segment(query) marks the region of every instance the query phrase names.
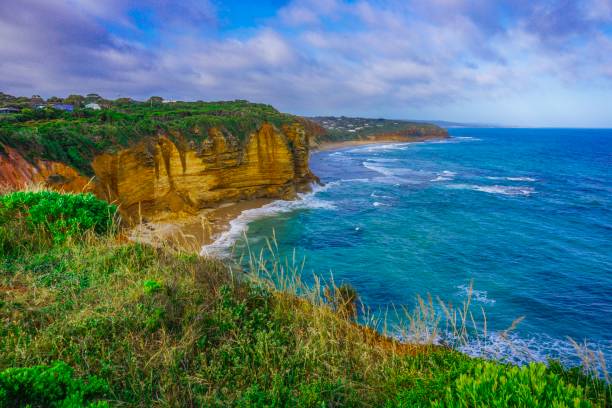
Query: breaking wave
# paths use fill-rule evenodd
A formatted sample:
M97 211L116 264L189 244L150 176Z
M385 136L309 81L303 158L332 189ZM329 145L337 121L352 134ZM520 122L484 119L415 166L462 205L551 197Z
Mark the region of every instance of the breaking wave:
M431 180L432 182L445 181L449 181L453 180L456 175L456 173L451 171L445 170L439 173L438 173L437 177Z
M322 200L316 197L317 194L326 190L339 184L338 182L332 182L322 186L313 186L313 191L309 193L302 193L298 194L298 198L294 200L278 200L257 208L245 210L237 217L230 221L230 228L226 231L222 232L212 243L205 245L201 248L200 255L210 257L223 258L231 256L231 248L235 243L248 229L249 223L259 219L275 216L279 214L308 209L323 209L332 210L336 207L329 201Z
M528 196L535 193L535 189L531 187L525 186L512 186L492 185L488 186L484 185L462 184L455 184L453 185L448 185L447 188L458 189L465 189L483 192L492 194L496 194L512 196Z
M537 179L530 177L520 176L522 177L504 177L490 176L485 178L492 180L499 180L518 181L533 182L537 181Z

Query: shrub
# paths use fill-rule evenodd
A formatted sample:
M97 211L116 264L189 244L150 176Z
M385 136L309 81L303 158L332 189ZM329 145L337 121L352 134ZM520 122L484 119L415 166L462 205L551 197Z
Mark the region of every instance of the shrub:
M521 367L504 365L492 362L483 362L478 364L468 373L460 375L451 386L447 387L446 393L442 400L434 402L431 406L438 407L533 407L539 406L546 407L590 407L593 405L584 399L584 393L581 387L567 384L557 375L547 371L546 366L540 363L534 363Z
M153 280L147 280L143 282L144 292L147 294L152 294L157 292L161 290L162 288L162 284L157 281Z
M73 368L62 362L57 362L50 366L38 366L6 369L0 373L0 407L59 407L66 408L89 407L109 407L106 402L94 400L108 392L108 386L106 382L96 377L89 377L85 380L74 378Z
M27 224L31 229L42 228L51 235L54 242L59 243L65 241L68 237L78 235L88 230L92 230L99 234L106 233L112 226L117 207L98 199L91 194L65 194L51 191L23 192L10 193L0 197L0 224L15 218L25 218Z

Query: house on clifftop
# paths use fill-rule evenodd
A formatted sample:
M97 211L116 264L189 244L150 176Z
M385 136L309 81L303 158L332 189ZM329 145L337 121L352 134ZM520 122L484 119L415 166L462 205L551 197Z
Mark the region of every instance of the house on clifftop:
M0 114L9 114L16 113L20 112L20 110L16 108L10 107L3 107L1 108L0 109Z

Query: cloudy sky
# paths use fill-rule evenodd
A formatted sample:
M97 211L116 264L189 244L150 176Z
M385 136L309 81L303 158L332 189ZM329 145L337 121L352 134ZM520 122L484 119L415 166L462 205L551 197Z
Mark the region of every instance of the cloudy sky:
M66 96L71 93L95 92L112 99L122 96L145 98L152 95L184 100L246 99L273 104L282 111L306 115L325 114L444 120L532 126L565 126L612 127L612 0L385 0L295 0L291 1L149 0L3 0L0 9L0 91L18 95Z

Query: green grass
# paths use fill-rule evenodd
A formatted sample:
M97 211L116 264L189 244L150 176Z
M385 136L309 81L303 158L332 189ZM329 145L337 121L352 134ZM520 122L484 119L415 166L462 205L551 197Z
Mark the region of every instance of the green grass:
M536 397L541 406L605 406L610 404L610 387L577 371L555 366L532 365L523 369L473 358L452 350L428 345L402 344L352 322L354 310L350 305L357 295L348 287L313 290L296 297L294 277L278 264L252 265L243 270L168 248L157 248L129 242L111 230L96 233L95 228L57 242L44 224L30 228L24 210L20 215L0 218L0 240L11 241L10 252L2 247L0 267L0 406L86 406L90 404L122 406L355 407L503 406L532 407Z

